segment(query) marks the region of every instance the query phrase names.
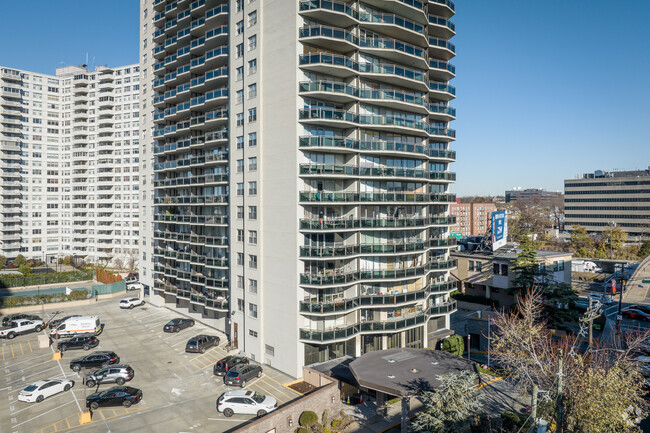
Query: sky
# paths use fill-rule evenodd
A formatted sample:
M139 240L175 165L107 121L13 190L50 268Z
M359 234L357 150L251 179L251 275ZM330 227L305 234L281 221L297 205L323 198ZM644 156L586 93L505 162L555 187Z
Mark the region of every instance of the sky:
M630 0L618 2L597 0L457 0L455 21L457 34L453 39L457 55L452 61L458 76L451 82L457 89L457 99L451 103L457 108L457 120L450 125L457 130L457 141L452 146L457 152L457 161L450 168L459 175L451 190L459 195L500 195L513 187L563 190L563 180L596 170L643 169L650 167L650 25L650 0ZM0 65L52 74L57 66L84 64L88 53L88 64L116 66L138 62L139 0L113 0L106 2L75 0L3 1L3 24L0 28Z

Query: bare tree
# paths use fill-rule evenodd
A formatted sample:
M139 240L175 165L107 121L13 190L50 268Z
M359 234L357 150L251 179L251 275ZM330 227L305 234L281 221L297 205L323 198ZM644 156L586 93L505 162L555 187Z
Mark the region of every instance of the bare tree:
M516 311L498 313L495 323L497 329L493 341L493 355L495 362L508 370L523 388L543 390L552 412L544 414L546 418L554 419L558 427L556 431L583 433L634 432L641 431L629 420L639 415L645 416L646 408L643 389L644 380L638 368L633 361L634 353L650 336L650 332L628 332L606 344L603 342L581 351L581 338L588 332L585 324L578 335L555 340L543 319L543 299L540 291L536 289L519 299ZM637 410L638 414L631 413L630 409Z

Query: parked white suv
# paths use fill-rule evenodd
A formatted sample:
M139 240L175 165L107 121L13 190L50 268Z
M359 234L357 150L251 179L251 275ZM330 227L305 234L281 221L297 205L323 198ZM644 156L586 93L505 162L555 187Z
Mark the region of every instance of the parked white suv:
M216 406L217 410L223 413L226 417L230 417L234 414L255 414L258 416L262 416L277 409L277 402L275 398L261 394L251 390L233 390L228 391L221 395L217 401Z
M125 309L131 309L135 307L136 306L140 306L144 305L145 301L141 299L133 297L131 298L125 298L120 301L120 308Z

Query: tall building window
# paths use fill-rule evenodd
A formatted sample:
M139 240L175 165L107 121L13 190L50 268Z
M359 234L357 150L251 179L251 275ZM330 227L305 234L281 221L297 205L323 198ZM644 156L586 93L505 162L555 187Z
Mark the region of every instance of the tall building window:
M248 27L255 26L253 25L257 24L257 11L254 11L248 14Z
M252 303L249 303L249 316L253 318L257 318L257 305Z
M248 143L249 147L255 147L257 144L257 133L255 132L248 134Z
M256 171L257 169L257 157L250 157L249 160L249 171Z
M242 66L236 68L236 80L239 81L243 80L244 72L244 67Z
M244 48L243 43L241 43L236 45L236 58L239 58L243 56L244 52Z
M244 194L244 183L242 182L238 182L236 186L236 190L237 196L243 196Z
M256 108L253 108L248 110L248 121L249 123L254 122L257 120L257 112Z
M249 206L248 209L248 218L251 220L256 220L257 218L257 206Z
M236 0L236 12L240 12L243 8L243 0Z
M249 290L250 292L255 294L258 293L258 281L254 279L249 279Z
M243 149L244 145L244 136L237 136L236 139L236 145L237 149Z
M257 243L257 231L251 230L249 231L249 235L248 242L251 244L256 245Z
M237 164L236 169L237 173L242 173L244 170L244 161L243 159L239 159L238 161L237 159Z
M244 114L242 113L237 113L236 116L236 125L239 126L243 126L244 124Z
M248 98L251 99L256 97L257 95L257 84L255 83L248 86Z
M257 59L253 59L248 62L248 74L251 75L256 73L257 71Z
M242 206L237 206L237 218L239 219L243 219L244 217L244 207Z
M244 90L242 89L236 91L236 103L239 104L243 103L244 95Z
M257 257L256 255L249 255L249 268L253 269L257 269L258 262Z
M243 242L244 234L244 230L242 229L237 229L237 242Z
M251 51L255 49L257 45L257 35L254 35L248 38L248 51Z
M251 181L248 183L249 189L249 195L253 196L256 195L257 195L257 182L255 181Z
M244 258L244 254L239 252L237 254L237 265L243 266Z
M236 35L240 35L242 32L243 34L244 26L243 20L242 20L236 23Z
M245 311L244 310L244 300L239 298L237 300L237 310L241 312Z
M244 288L244 277L242 276L237 276L237 288L242 289Z

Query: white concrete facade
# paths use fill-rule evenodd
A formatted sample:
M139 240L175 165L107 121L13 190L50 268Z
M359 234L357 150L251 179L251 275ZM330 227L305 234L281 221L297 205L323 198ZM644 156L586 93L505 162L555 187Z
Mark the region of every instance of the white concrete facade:
M139 64L115 68L99 67L92 71L83 66L58 67L54 76L0 66L2 143L3 159L3 225L2 254L10 258L22 253L25 257L53 262L67 255L92 262L121 260L125 266L132 259L136 265L139 235L139 206L138 197L139 175Z
M448 170L456 155L449 147L456 134L448 125L456 116L449 104L456 92L448 83L456 71L448 61L454 57L453 4L448 0L432 1L365 0L346 2L307 0L205 0L189 1L141 0L142 69L150 76L142 102L153 105L153 129L141 143L155 158L142 169L143 180L153 175L153 193L142 206L152 209L152 235L143 236L142 243L153 245L153 254L142 267L153 268L152 300L200 317L221 328L245 355L299 377L302 365L376 349L431 346L449 327L449 316L456 309L448 294L456 287L447 279L456 262L448 255L455 243L449 236L449 204L456 199L447 191L456 176Z

